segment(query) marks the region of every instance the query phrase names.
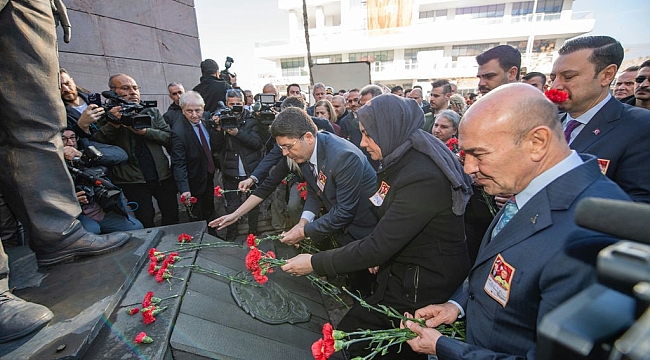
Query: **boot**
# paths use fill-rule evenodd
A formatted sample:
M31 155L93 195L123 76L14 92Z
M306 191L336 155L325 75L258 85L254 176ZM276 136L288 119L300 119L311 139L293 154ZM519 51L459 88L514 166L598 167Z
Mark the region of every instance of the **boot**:
M45 267L73 261L77 257L98 255L113 251L121 246L129 240L130 235L123 232L117 232L101 235L97 235L87 232L77 220L72 224L73 230L70 231L68 236L64 236L63 242L70 238L76 237L77 239L64 248L52 252L40 251L35 251L38 264L39 267Z
M47 308L41 305L25 301L11 293L7 288L7 278L0 281L0 343L6 343L25 336L45 326L53 317L53 313Z

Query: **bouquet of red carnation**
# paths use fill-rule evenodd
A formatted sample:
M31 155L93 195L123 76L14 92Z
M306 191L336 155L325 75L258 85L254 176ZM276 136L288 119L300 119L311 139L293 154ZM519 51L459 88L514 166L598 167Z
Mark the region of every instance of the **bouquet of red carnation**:
M555 89L551 89L545 92L546 97L554 103L558 104L567 101L569 96L567 92Z
M307 182L301 182L297 184L296 189L300 191L299 196L303 199L301 200L306 200L308 192L307 187Z
M198 202L197 198L193 196L189 197L189 198L185 196L181 195L180 200L180 202L184 204L187 213L190 219L194 220L198 219L198 217L192 213L193 206Z

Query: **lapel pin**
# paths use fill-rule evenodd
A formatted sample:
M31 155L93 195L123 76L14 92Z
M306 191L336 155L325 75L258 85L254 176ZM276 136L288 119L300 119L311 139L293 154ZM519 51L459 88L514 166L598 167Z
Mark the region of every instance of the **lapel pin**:
M535 214L535 216L531 218L530 219L530 220L532 224L536 224L536 221L538 217L538 214Z
M599 135L600 131L597 127L593 132L594 134L595 135Z

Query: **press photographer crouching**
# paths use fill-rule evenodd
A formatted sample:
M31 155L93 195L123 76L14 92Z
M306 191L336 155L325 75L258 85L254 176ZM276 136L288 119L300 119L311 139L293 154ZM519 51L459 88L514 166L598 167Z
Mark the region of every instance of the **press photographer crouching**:
M116 165L125 162L128 158L125 153L115 146L105 145L106 153L99 152L92 146L86 148L83 153L77 148L77 137L74 131L70 129L65 129L62 134L62 138L64 146L64 155L71 175L74 180L76 195L82 209L82 213L78 218L84 228L89 232L96 234L110 233L116 231L125 231L143 229L142 224L127 212L122 191L108 180L106 166ZM109 151L113 148L117 151Z
M226 108L222 107L213 113L214 125L216 131L213 151L219 152L222 174L223 172L223 186L225 190L237 190L239 182L248 178L261 159L263 144L259 135L257 122L247 110L243 109L244 99L243 93L237 89L231 89L226 92ZM242 193L235 191L224 193L227 213L233 213L242 203ZM249 233L256 234L259 211L257 207L248 214ZM227 228L226 240L234 240L237 234L237 224L235 223Z
M128 154L128 161L115 166L112 175L113 182L121 188L130 203L136 203L135 217L147 228L156 226L154 222L155 211L152 200L152 196L156 198L162 215L161 226L179 223L178 208L176 193L176 186L168 160L162 148L170 145L171 131L161 114L155 107L148 107L148 103L140 101L140 88L132 77L124 74L110 76L109 83L110 92L103 92L104 96L113 101L113 106L108 106L106 112L111 116L101 118L98 122L99 128L93 137L97 141L118 146Z

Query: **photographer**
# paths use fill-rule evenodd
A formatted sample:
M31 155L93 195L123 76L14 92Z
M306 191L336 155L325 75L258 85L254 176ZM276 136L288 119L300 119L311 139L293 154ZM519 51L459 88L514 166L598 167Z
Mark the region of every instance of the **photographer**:
M143 229L142 224L128 213L121 192L120 193L116 209L111 208L102 208L100 204L87 194L85 190L79 189L81 181L78 174L75 179L75 183L76 195L82 209L82 213L78 218L84 228L88 231L95 234ZM64 156L68 163L73 163L83 158L83 154L78 148L77 137L74 131L67 128L62 134ZM103 155L89 164L83 164L84 167L97 166L115 166L128 160L128 158L122 150L114 146L108 145L104 145L107 149L114 148L118 151L106 153L102 152ZM88 170L95 170L95 168L91 168Z
M155 211L152 201L152 196L156 198L162 215L161 226L175 224L179 221L176 186L167 157L163 151L163 146L169 146L171 136L170 129L160 113L156 108L146 108L138 113L138 117L143 116L150 121L150 127L138 128L124 124L125 116L119 110L126 105L112 107L108 112L113 119L104 117L98 122L100 126L94 137L98 141L119 146L129 155L128 161L113 168L113 179L115 184L121 187L129 202L138 203L134 214L146 228L155 227L154 220ZM118 74L110 77L109 82L109 88L126 101L132 103L140 103L140 88L134 79L124 74Z
M248 178L261 159L263 143L258 133L258 128L256 120L252 118L249 112L243 109L244 101L244 94L239 89L231 89L226 92L226 105L230 111L221 111L219 116L215 118L215 128L217 132L214 137L214 151L218 152L220 157L223 176L223 187L227 190L237 190L239 182ZM229 192L224 194L226 202L226 211L230 213L237 209L242 203L241 192ZM259 209L256 208L250 212L248 219L249 233L256 234ZM237 236L236 223L227 228L226 240L231 241Z
M193 90L199 93L205 101L205 111L214 112L218 107L219 101L226 103L226 91L232 87L229 84L221 79L220 77L218 64L212 59L205 59L200 65L202 75L200 79L200 83L193 88Z

